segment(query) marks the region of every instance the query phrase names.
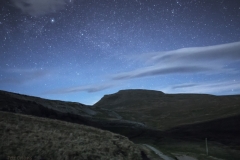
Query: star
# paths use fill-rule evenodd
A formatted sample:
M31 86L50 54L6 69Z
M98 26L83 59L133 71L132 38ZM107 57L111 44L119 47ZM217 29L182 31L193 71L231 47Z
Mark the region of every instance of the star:
M54 23L55 21L55 19L53 17L51 20L51 23Z

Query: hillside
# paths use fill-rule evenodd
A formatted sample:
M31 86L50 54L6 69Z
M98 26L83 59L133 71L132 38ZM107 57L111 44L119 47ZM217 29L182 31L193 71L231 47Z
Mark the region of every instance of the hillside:
M189 153L194 157L198 157L198 160L211 160L213 158L204 156L205 150L204 139L208 138L211 148L211 155L224 159L238 160L240 156L238 153L240 144L240 104L239 102L240 96L236 95L232 96L218 96L199 94L167 94L158 91L142 90L124 90L113 94L104 96L99 102L92 106L88 106L80 103L51 100L8 92L0 91L0 111L10 112L53 119L81 124L110 131L127 137L132 141L138 144L149 144L172 155L177 155L183 153Z
M1 140L0 147L0 159L51 159L66 160L79 159L84 160L107 159L127 159L138 160L142 159L141 152L137 146L126 138L126 137L106 131L72 123L69 123L61 121L42 118L18 114L4 112L0 112L0 136Z
M124 120L116 113L110 110L98 108L98 109L80 103L72 102L67 102L55 100L42 99L42 98L18 94L4 91L0 91L0 111L4 111L16 113L20 113L24 114L61 120L92 126L100 128L113 126L116 127L116 124L126 127L143 127L144 125L140 123L126 120Z
M218 96L203 94L166 94L160 91L146 90L142 90L122 90L114 94L109 95L105 95L102 99L92 106L85 105L80 103L59 101L55 100L50 100L2 91L0 91L0 110L9 112L20 113L62 120L79 123L101 128L106 127L108 128L117 124L123 126L136 128L150 127L162 130L166 130L183 125L203 122L240 115L240 95L224 96Z
M100 101L94 104L93 108L103 108L111 110L120 115L123 119L140 122L148 126L163 130L165 130L182 125L191 124L202 122L210 121L216 119L224 118L233 116L240 115L240 95L224 96L218 96L203 94L165 94L159 91L143 90L123 90L113 94L109 95L105 95Z

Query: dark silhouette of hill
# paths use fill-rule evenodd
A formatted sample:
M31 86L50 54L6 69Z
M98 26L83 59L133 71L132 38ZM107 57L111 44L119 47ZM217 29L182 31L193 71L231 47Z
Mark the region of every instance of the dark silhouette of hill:
M114 94L106 95L92 107L97 108L105 108L111 110L120 115L124 119L133 121L137 121L145 124L156 129L165 130L182 125L189 124L204 122L209 121L216 119L224 118L233 116L240 115L240 95L224 96L218 96L203 94L165 94L159 91L145 90L123 90Z
M224 96L218 96L203 94L166 94L162 92L149 90L123 90L114 94L106 95L98 102L92 106L85 105L79 103L50 100L13 93L0 91L0 111L18 113L54 119L86 125L107 130L127 136L131 140L138 143L143 143L147 142L159 146L163 144L173 142L174 145L177 141L195 142L204 141L205 137L212 141L217 142L231 147L235 149L240 149L240 95Z
M120 115L115 114L111 111L104 109L93 109L95 108L80 103L59 101L55 100L50 100L24 95L4 91L0 91L0 111L3 111L23 114L54 119L75 123L82 124L99 128L111 130L119 130L119 133L124 133L129 136L133 136L138 135L140 130L145 127L143 124L136 122L125 120L118 116ZM137 131L132 131L137 129Z

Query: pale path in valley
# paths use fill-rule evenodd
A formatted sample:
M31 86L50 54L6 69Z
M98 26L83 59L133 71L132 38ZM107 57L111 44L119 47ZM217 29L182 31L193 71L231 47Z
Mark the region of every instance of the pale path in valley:
M163 154L162 152L155 148L149 145L145 144L144 145L153 151L160 157L165 160L176 160L173 158ZM198 160L196 158L185 155L178 155L176 156L177 160Z
M185 155L178 155L180 156L176 156L178 160L196 160L198 159Z
M160 157L165 160L176 160L172 158L166 155L165 155L161 152L155 148L149 145L145 144L144 145L153 151Z

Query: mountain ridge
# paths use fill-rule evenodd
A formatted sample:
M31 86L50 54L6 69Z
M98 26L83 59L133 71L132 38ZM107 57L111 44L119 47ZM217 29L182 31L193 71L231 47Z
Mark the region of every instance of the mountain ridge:
M235 115L240 114L240 95L234 95L220 96L205 94L168 94L161 92L156 91L140 90L133 90L129 91L121 91L114 94L109 95L105 96L92 107L96 108L102 108L109 109L115 112L125 119L135 121L141 122L149 126L160 129L166 130L176 126L181 125L192 123L200 122L222 118ZM159 123L161 120L162 124Z

